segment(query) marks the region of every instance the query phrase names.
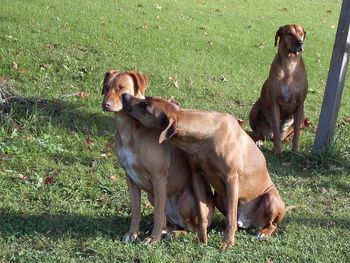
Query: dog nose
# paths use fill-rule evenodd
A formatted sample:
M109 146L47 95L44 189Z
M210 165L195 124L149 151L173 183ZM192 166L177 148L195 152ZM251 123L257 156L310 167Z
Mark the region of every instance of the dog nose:
M303 43L304 45L303 40L298 40L298 44L301 45L303 45Z
M107 109L111 106L110 103L104 102L102 104L103 108Z

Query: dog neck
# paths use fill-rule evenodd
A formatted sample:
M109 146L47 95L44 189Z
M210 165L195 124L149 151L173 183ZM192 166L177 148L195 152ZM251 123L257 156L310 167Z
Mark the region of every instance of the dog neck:
M134 130L141 125L137 120L131 117L123 110L122 110L118 112L115 112L115 117L116 131L119 135L120 138L123 143L125 143L132 139L133 133Z
M217 118L207 117L212 115L211 113L209 116L208 112L203 111L189 110L180 110L177 114L177 119L175 128L176 132L174 139L175 143L196 144L201 143L212 137L212 135L216 132L217 126ZM205 122L205 128L202 127Z
M298 61L302 60L301 53L302 52L294 52L290 50L286 47L284 45L280 45L282 46L279 46L278 51L276 55L277 56L279 57L281 61L288 61L288 63L294 62L298 62Z

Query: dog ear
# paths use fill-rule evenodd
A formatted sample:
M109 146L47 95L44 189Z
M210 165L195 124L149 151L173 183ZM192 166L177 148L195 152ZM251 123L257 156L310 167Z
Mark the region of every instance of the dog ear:
M117 70L111 70L107 72L106 71L104 78L101 82L101 83L103 86L102 85L102 90L101 95L104 95L104 88L107 84L107 82L111 74L120 72Z
M275 37L274 47L276 47L277 46L278 38L281 37L282 31L284 27L282 26L280 27L279 28L276 32Z
M131 71L129 73L132 78L133 78L134 84L134 91L136 96L139 93L141 93L143 96L144 94L148 84L148 77L145 75L137 72Z
M160 135L159 140L159 144L160 144L164 141L170 138L177 133L174 127L175 123L175 119L173 118L169 118L169 123L167 127L162 132Z

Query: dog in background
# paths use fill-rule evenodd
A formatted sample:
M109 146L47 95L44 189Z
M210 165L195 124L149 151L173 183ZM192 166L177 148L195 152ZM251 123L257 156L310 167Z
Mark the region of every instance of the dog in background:
M304 103L307 93L308 84L306 71L301 54L306 33L300 25L286 25L280 27L277 31L275 37L275 47L278 41L278 51L273 60L267 80L264 83L261 92L260 97L251 109L249 116L249 122L253 132L253 137L257 142L266 139L264 138L272 139L274 144L274 154L279 157L281 153L281 142L294 133L293 137L292 148L293 151L298 151L299 138L301 125L304 119Z
M226 227L221 248L226 249L234 244L234 237L237 226L244 228L255 226L259 227L258 238L262 239L271 235L285 214L285 206L268 173L264 156L250 137L244 132L239 123L231 114L194 110L182 110L178 105L157 97L138 98L124 93L122 97L123 109L145 126L153 129L159 135L159 143L165 144L168 140L183 150L187 153L193 171L198 171L192 176L199 181L204 180L196 175L203 175L204 179L215 189L216 203L219 209L226 217ZM198 231L199 241L207 243L207 230L199 226ZM204 200L206 193L200 189L194 187L196 197L199 201ZM208 214L204 205L200 205L199 213L202 218Z
M116 131L115 135L116 151L119 162L125 170L127 183L130 196L132 217L129 231L122 237L125 243L131 242L137 239L139 232L139 225L141 218L141 198L140 194L141 189L147 192L150 201L154 207L154 226L151 235L144 240L146 244L160 241L163 228L166 226L166 217L173 224L190 231L196 231L198 222L198 203L195 198L193 191L191 171L188 162L186 154L174 145L167 143L159 145L158 140L159 134L155 131L144 126L139 122L124 112L120 96L125 93L133 95L139 98L144 98L144 93L148 83L148 78L143 74L132 71L123 72L112 70L105 74L102 92L103 97L102 107L104 111L115 112ZM207 208L207 222L211 224L214 208L214 201L209 187L202 184L195 187L205 187L201 190L206 193L204 202Z

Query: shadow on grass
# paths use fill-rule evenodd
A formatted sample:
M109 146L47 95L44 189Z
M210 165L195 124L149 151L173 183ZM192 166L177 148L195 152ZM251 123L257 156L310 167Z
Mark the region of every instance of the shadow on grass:
M115 216L98 216L92 217L79 214L49 214L45 213L38 215L30 215L7 211L3 209L0 212L0 235L3 237L8 237L13 236L17 237L36 235L42 235L53 238L58 238L68 236L79 239L101 235L112 240L121 240L123 235L127 232L130 222L130 217L117 215ZM140 230L144 232L149 230L149 225L142 223ZM143 218L143 222L147 221L147 218Z
M348 218L344 218L328 215L321 217L310 216L306 217L298 215L294 215L290 214L284 219L283 225L287 225L291 223L293 224L302 225L310 227L318 227L330 229L333 228L339 228L346 229L346 230L350 229L350 219Z
M11 117L12 120L19 124L19 125L27 120L30 125L30 119L34 116L38 117L40 123L34 123L37 125L41 125L46 126L50 125L69 130L69 131L82 133L86 135L106 135L111 136L114 131L114 121L113 114L105 113L97 113L89 112L83 103L79 104L62 100L51 100L40 98L25 98L15 97L7 103L11 106L0 108L0 122L6 122L4 113Z

